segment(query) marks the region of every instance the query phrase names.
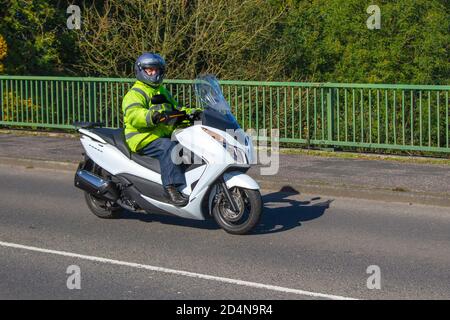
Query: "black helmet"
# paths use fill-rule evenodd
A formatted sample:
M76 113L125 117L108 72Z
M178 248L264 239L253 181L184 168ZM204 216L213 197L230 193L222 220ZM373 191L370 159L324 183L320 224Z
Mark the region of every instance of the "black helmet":
M164 59L160 55L153 53L146 52L141 55L135 62L135 72L136 78L144 83L153 87L158 87L163 81L165 74L166 64ZM154 67L153 68L157 69L157 73L154 75L149 75L143 70L150 67Z

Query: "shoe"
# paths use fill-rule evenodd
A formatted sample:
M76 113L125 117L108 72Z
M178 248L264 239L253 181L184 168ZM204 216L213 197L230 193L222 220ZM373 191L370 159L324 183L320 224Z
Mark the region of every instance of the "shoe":
M169 197L170 200L172 204L173 204L176 206L183 206L187 205L188 201L188 199L178 191L176 187L172 185L169 185L164 188Z

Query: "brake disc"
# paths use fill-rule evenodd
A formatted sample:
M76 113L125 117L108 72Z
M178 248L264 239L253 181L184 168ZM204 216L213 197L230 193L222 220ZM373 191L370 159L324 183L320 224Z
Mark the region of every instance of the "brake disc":
M245 207L242 195L241 195L238 190L237 194L236 192L232 192L230 193L234 200L238 208L238 212L234 212L230 207L228 203L226 203L222 202L221 211L223 213L224 217L225 218L231 222L235 222L241 219L243 215Z

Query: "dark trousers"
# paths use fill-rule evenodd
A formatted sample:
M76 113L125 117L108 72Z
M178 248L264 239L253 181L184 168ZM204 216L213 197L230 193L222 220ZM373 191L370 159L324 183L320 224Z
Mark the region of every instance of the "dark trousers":
M183 168L179 165L174 164L171 158L172 149L176 146L177 142L173 141L169 138L158 138L145 147L140 151L141 154L152 157L158 159L160 163L162 183L164 187L169 185L173 185L178 186L186 184Z

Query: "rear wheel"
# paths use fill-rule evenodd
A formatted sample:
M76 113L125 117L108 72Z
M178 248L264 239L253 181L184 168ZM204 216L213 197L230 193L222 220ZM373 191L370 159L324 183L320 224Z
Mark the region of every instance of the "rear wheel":
M230 193L238 207L238 212L233 211L224 196L220 196L213 209L212 213L215 220L227 233L240 235L245 234L252 230L258 224L262 210L262 201L260 191L236 187L229 189Z
M98 217L105 219L112 219L120 217L122 212L122 208L116 204L110 201L99 198L87 192L84 193L87 205L93 214L94 214Z
M85 200L87 205L93 214L100 218L107 219L112 219L120 217L122 211L122 207L111 201L106 200L98 197L85 191L84 194ZM109 181L108 173L104 169L99 166L92 160L86 156L84 169L89 171L102 178Z

